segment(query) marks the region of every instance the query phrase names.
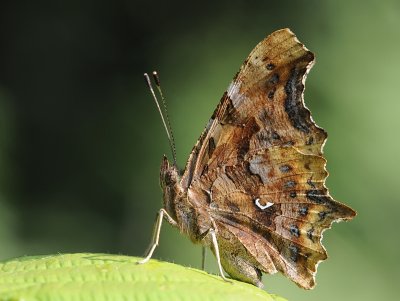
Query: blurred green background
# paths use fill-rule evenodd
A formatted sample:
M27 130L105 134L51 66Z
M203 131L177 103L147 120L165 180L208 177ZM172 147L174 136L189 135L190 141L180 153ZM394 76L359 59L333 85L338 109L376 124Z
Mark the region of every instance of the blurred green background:
M66 252L106 252L141 255L148 246L156 211L161 207L161 193L158 182L159 168L163 152L169 154L168 143L157 112L142 77L143 72L159 71L166 96L177 143L178 161L183 168L189 153L231 79L254 46L268 34L277 29L290 27L304 44L316 54L317 62L308 77L305 99L317 123L328 131L329 139L325 147L330 175L327 183L332 195L359 211L353 222L337 224L325 234L324 243L331 257L319 266L316 290L304 291L282 276L263 276L266 289L292 300L397 300L395 288L400 279L398 217L400 210L399 188L400 114L400 2L396 0L367 1L201 1L68 1L2 1L0 17L0 260L16 256ZM194 267L200 267L201 249L169 226L165 226L155 257ZM214 258L208 255L207 270L216 271Z

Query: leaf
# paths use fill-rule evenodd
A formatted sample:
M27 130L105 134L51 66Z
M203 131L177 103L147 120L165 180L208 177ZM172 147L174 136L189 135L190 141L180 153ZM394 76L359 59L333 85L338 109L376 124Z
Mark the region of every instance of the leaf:
M118 255L84 253L23 257L0 262L0 300L42 301L97 300L132 300L136 301L169 300L248 300L285 301L285 299L270 294L256 287L249 284L232 280L232 284L225 282L218 276L209 274L203 271L161 261L151 260L146 264L141 265L135 264L140 258Z

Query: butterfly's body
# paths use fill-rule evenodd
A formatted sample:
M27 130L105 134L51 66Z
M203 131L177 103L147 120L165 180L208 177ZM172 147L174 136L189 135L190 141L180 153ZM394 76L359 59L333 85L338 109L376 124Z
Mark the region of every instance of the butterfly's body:
M211 191L203 190L202 194L197 193L190 188L182 186L182 178L175 166L170 164L164 156L161 170L161 185L163 190L164 208L170 217L177 223L173 225L179 228L180 232L188 236L193 243L200 244L204 247L208 247L212 246L212 238L209 234L211 230L215 230L218 238L218 243L221 254L221 261L224 268L233 278L254 284L261 287L261 268L257 262L249 256L243 247L235 237L235 236L227 232L224 235L222 228L220 232L212 216L218 214L212 196ZM215 254L215 249L212 249Z
M303 95L305 78L314 61L314 55L301 44L290 30L284 29L275 32L259 43L250 54L224 95L199 140L193 149L183 174L164 157L161 169L161 182L164 198L164 209L170 223L177 227L193 241L210 247L230 277L261 286L261 271L272 274L279 271L303 288L311 288L315 285L314 278L318 263L328 257L321 243L322 233L335 221L351 219L356 213L350 208L333 200L324 184L328 174L325 168L326 161L321 154L326 138L326 132L315 125L308 109L304 106Z
M204 207L195 206L193 200L188 198L188 187L182 185L182 176L176 166L170 164L164 155L160 175L160 180L163 191L164 208L172 219L176 221L176 225L182 233L186 234L195 244L201 242L204 235L204 229L209 227L203 227L207 223L204 218L207 215L204 211Z

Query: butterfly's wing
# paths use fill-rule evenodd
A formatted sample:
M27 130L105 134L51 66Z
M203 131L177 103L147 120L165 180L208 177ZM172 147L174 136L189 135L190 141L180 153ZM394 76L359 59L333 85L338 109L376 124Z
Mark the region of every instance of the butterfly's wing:
M189 200L196 202L195 206L207 207L216 225L233 237L220 237L222 253L227 257L224 267L234 278L245 279L240 275L248 273L246 264L269 273L280 271L303 288L314 287L314 277L318 263L328 257L321 243L322 232L331 226L332 221L351 219L356 213L347 206L333 200L324 184L328 174L324 167L326 162L321 153L327 136L325 131L314 123L303 101L304 80L314 61L314 55L303 46L288 28L275 32L260 42L250 54L226 92L191 154L182 179L183 186L187 187ZM235 257L233 250L239 246L244 248L243 254Z

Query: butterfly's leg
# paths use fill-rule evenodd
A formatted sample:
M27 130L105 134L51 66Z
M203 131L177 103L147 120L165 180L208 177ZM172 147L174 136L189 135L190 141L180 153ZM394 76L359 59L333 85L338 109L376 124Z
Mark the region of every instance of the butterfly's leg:
M206 253L206 249L203 245L202 248L202 262L201 266L203 271L205 268L205 263Z
M160 233L163 219L165 217L169 223L173 226L177 226L177 224L175 220L167 213L165 209L160 209L158 213L154 231L153 233L152 242L146 257L143 259L137 262L139 264L143 264L149 261L156 247L158 246L159 242Z
M215 254L217 261L218 266L220 273L220 274L224 281L228 282L232 282L225 277L221 263L220 257L218 244L216 236L215 231L214 229L210 229L209 233L210 233L212 239L212 243L214 248Z

